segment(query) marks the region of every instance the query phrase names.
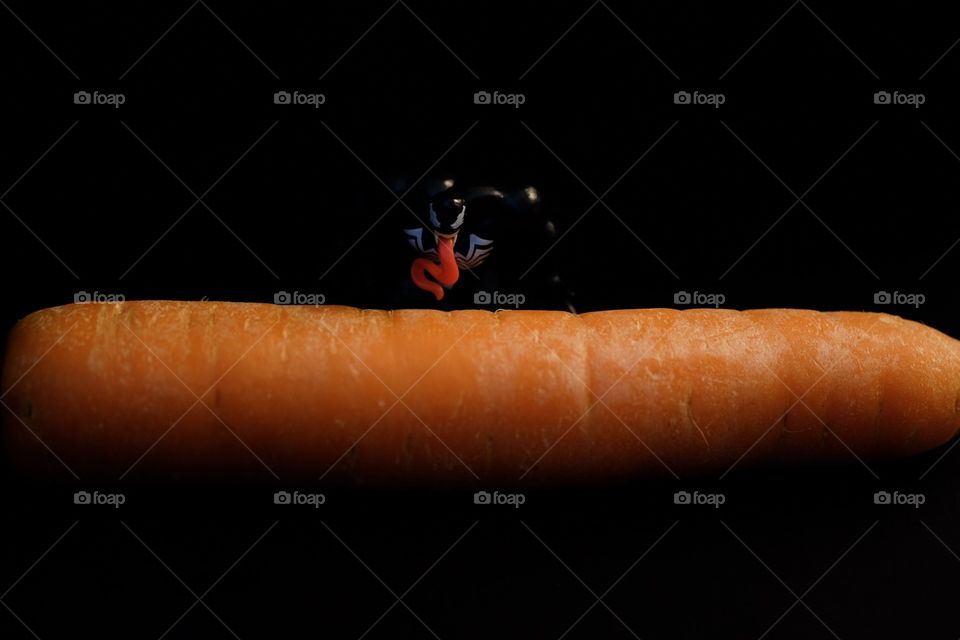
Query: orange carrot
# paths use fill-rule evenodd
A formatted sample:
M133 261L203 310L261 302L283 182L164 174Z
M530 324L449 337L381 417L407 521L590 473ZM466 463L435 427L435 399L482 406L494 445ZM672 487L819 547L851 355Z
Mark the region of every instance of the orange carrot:
M944 443L960 428L960 343L930 328L886 314L781 310L624 310L582 314L533 311L366 311L343 307L305 307L234 303L148 301L64 306L36 312L19 322L12 333L3 372L6 450L16 464L34 469L58 466L50 450L82 478L237 476L275 473L283 479L337 479L373 484L409 481L570 482L672 472L681 476L757 461L867 461L916 453Z

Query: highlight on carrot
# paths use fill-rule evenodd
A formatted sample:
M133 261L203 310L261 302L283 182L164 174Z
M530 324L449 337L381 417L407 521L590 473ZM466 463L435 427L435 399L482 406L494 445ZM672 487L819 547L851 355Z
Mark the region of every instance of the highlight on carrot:
M11 333L2 379L5 450L17 469L50 476L62 473L57 457L83 478L242 478L324 479L372 485L404 483L576 483L669 474L680 476L724 472L737 465L870 461L914 454L949 441L960 426L960 342L926 326L886 314L796 310L652 309L597 312L400 310L391 312L350 308L211 302L140 301L111 304L76 304L41 310L21 320Z

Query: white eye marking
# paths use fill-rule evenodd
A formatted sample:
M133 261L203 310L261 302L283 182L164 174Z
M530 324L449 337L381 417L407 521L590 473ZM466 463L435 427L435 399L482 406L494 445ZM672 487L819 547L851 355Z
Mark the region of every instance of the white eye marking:
M430 220L431 224L435 227L439 227L440 224L435 211L431 202L430 204Z
M451 226L453 229L457 229L463 224L464 220L465 212L466 208L464 204L461 212Z

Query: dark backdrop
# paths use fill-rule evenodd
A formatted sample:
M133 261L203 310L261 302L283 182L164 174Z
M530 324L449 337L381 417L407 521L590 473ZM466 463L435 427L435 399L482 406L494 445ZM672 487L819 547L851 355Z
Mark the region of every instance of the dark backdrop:
M465 184L535 185L560 238L530 278L562 275L580 311L673 305L676 291L722 293L729 308L783 307L890 311L960 337L956 300L960 131L955 120L959 30L944 6L864 6L841 10L827 2L772 2L759 9L669 2L474 3L263 3L255 7L213 0L145 5L80 2L64 7L6 0L0 8L0 41L4 42L0 171L4 331L29 311L70 302L78 291L121 293L129 299L157 298L270 301L278 289L324 293L329 303L379 307L393 305L384 286L409 266L386 258L411 214L390 191L393 180L452 175ZM329 503L319 510L272 507L272 480L250 489L127 490L128 503L116 511L71 505L71 492L86 485L64 473L65 487L38 489L9 476L4 485L3 636L53 638L92 632L117 637L285 637L297 632L338 638L413 637L797 637L958 637L960 624L953 613L960 566L957 454L948 446L904 462L785 471L738 468L724 477L530 493L520 509L475 506L468 491L360 492L323 487ZM727 503L717 509L673 505L675 490L722 491ZM927 501L920 509L873 505L876 490L921 492ZM273 104L275 91L323 93L321 107ZM475 91L523 93L523 106L473 104ZM123 94L123 106L73 104L78 91ZM921 306L873 304L879 291L923 294ZM674 104L679 91L724 95L723 106ZM924 96L922 106L873 103L878 91ZM406 204L423 211L414 191Z

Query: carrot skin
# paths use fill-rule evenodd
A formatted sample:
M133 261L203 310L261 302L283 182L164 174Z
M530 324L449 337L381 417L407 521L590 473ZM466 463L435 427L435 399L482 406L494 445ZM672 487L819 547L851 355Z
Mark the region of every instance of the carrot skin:
M29 473L63 474L51 450L83 479L270 478L271 471L284 480L325 480L374 485L402 483L574 483L670 473L680 476L723 471L735 464L828 462L883 459L914 454L947 442L960 426L960 342L928 327L885 314L791 310L626 310L581 314L538 311L384 311L239 303L145 301L63 306L39 311L18 322L11 335L2 377L5 449L14 466Z

